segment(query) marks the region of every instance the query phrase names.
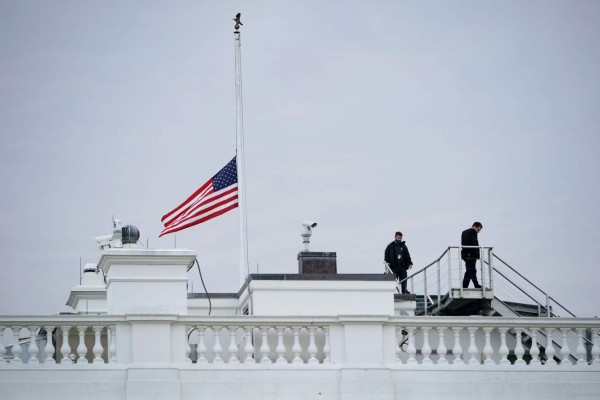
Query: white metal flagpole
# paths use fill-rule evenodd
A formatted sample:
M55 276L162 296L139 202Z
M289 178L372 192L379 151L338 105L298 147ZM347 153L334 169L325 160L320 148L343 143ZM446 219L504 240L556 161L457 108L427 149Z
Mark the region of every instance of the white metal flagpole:
M240 257L239 261L240 279L240 288L244 284L246 277L249 273L248 261L247 230L246 207L245 184L245 166L244 143L243 114L242 88L241 51L240 30L240 25L243 25L240 20L240 13L238 13L234 19L235 23L234 37L235 49L235 77L236 99L236 158L238 185L239 227L240 241Z

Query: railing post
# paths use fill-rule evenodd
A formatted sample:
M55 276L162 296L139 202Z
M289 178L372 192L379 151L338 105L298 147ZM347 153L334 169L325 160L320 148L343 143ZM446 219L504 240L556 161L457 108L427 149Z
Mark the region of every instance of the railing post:
M3 339L5 328L4 326L0 326L0 364L4 364L4 360L5 348Z
M490 289L493 293L494 287L493 268L493 253L492 248L488 248L488 261L489 279L489 283Z
M448 247L448 287L449 297L452 298L452 277L451 258L451 247Z
M463 298L463 287L461 279L464 279L460 277L463 277L462 265L461 256L462 246L460 246L458 252L458 256L459 274L458 278L459 288L460 298Z
M438 311L440 309L441 295L441 277L440 266L440 262L438 259L437 264L437 298L438 296L437 303L437 307Z
M424 275L424 314L426 317L427 313L427 300L428 296L427 285L427 271L424 271L423 275Z
M546 294L546 313L548 318L551 318L550 305L550 301L549 296L550 295Z
M483 252L483 247L478 248L480 255L480 266L481 276L482 282L481 282L483 298L485 298L486 287L485 270L484 266L485 264L484 260L485 254L484 250Z

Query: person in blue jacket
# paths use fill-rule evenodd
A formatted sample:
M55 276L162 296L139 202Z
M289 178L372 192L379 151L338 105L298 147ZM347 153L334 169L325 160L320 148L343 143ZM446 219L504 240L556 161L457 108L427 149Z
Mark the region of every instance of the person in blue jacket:
M402 241L403 235L401 232L395 232L395 240L386 247L384 255L384 259L386 263L399 280L404 280L407 276L407 270L412 268L413 264L409 251L404 241ZM405 281L401 283L402 293L404 294L410 294L407 290L407 282Z

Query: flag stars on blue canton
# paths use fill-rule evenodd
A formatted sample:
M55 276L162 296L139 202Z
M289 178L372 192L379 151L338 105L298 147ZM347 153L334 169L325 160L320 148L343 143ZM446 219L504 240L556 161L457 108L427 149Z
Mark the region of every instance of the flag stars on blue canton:
M213 178L213 190L217 191L237 183L237 179L236 156L231 161L216 174Z

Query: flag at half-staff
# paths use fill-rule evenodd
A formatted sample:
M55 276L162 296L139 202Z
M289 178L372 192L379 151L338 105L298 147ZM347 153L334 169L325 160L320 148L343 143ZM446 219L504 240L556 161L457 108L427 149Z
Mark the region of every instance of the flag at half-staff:
M164 224L164 228L159 236L179 231L199 224L221 215L237 207L238 207L238 186L236 156L231 161L190 196L190 197L177 207L163 216L161 220Z

